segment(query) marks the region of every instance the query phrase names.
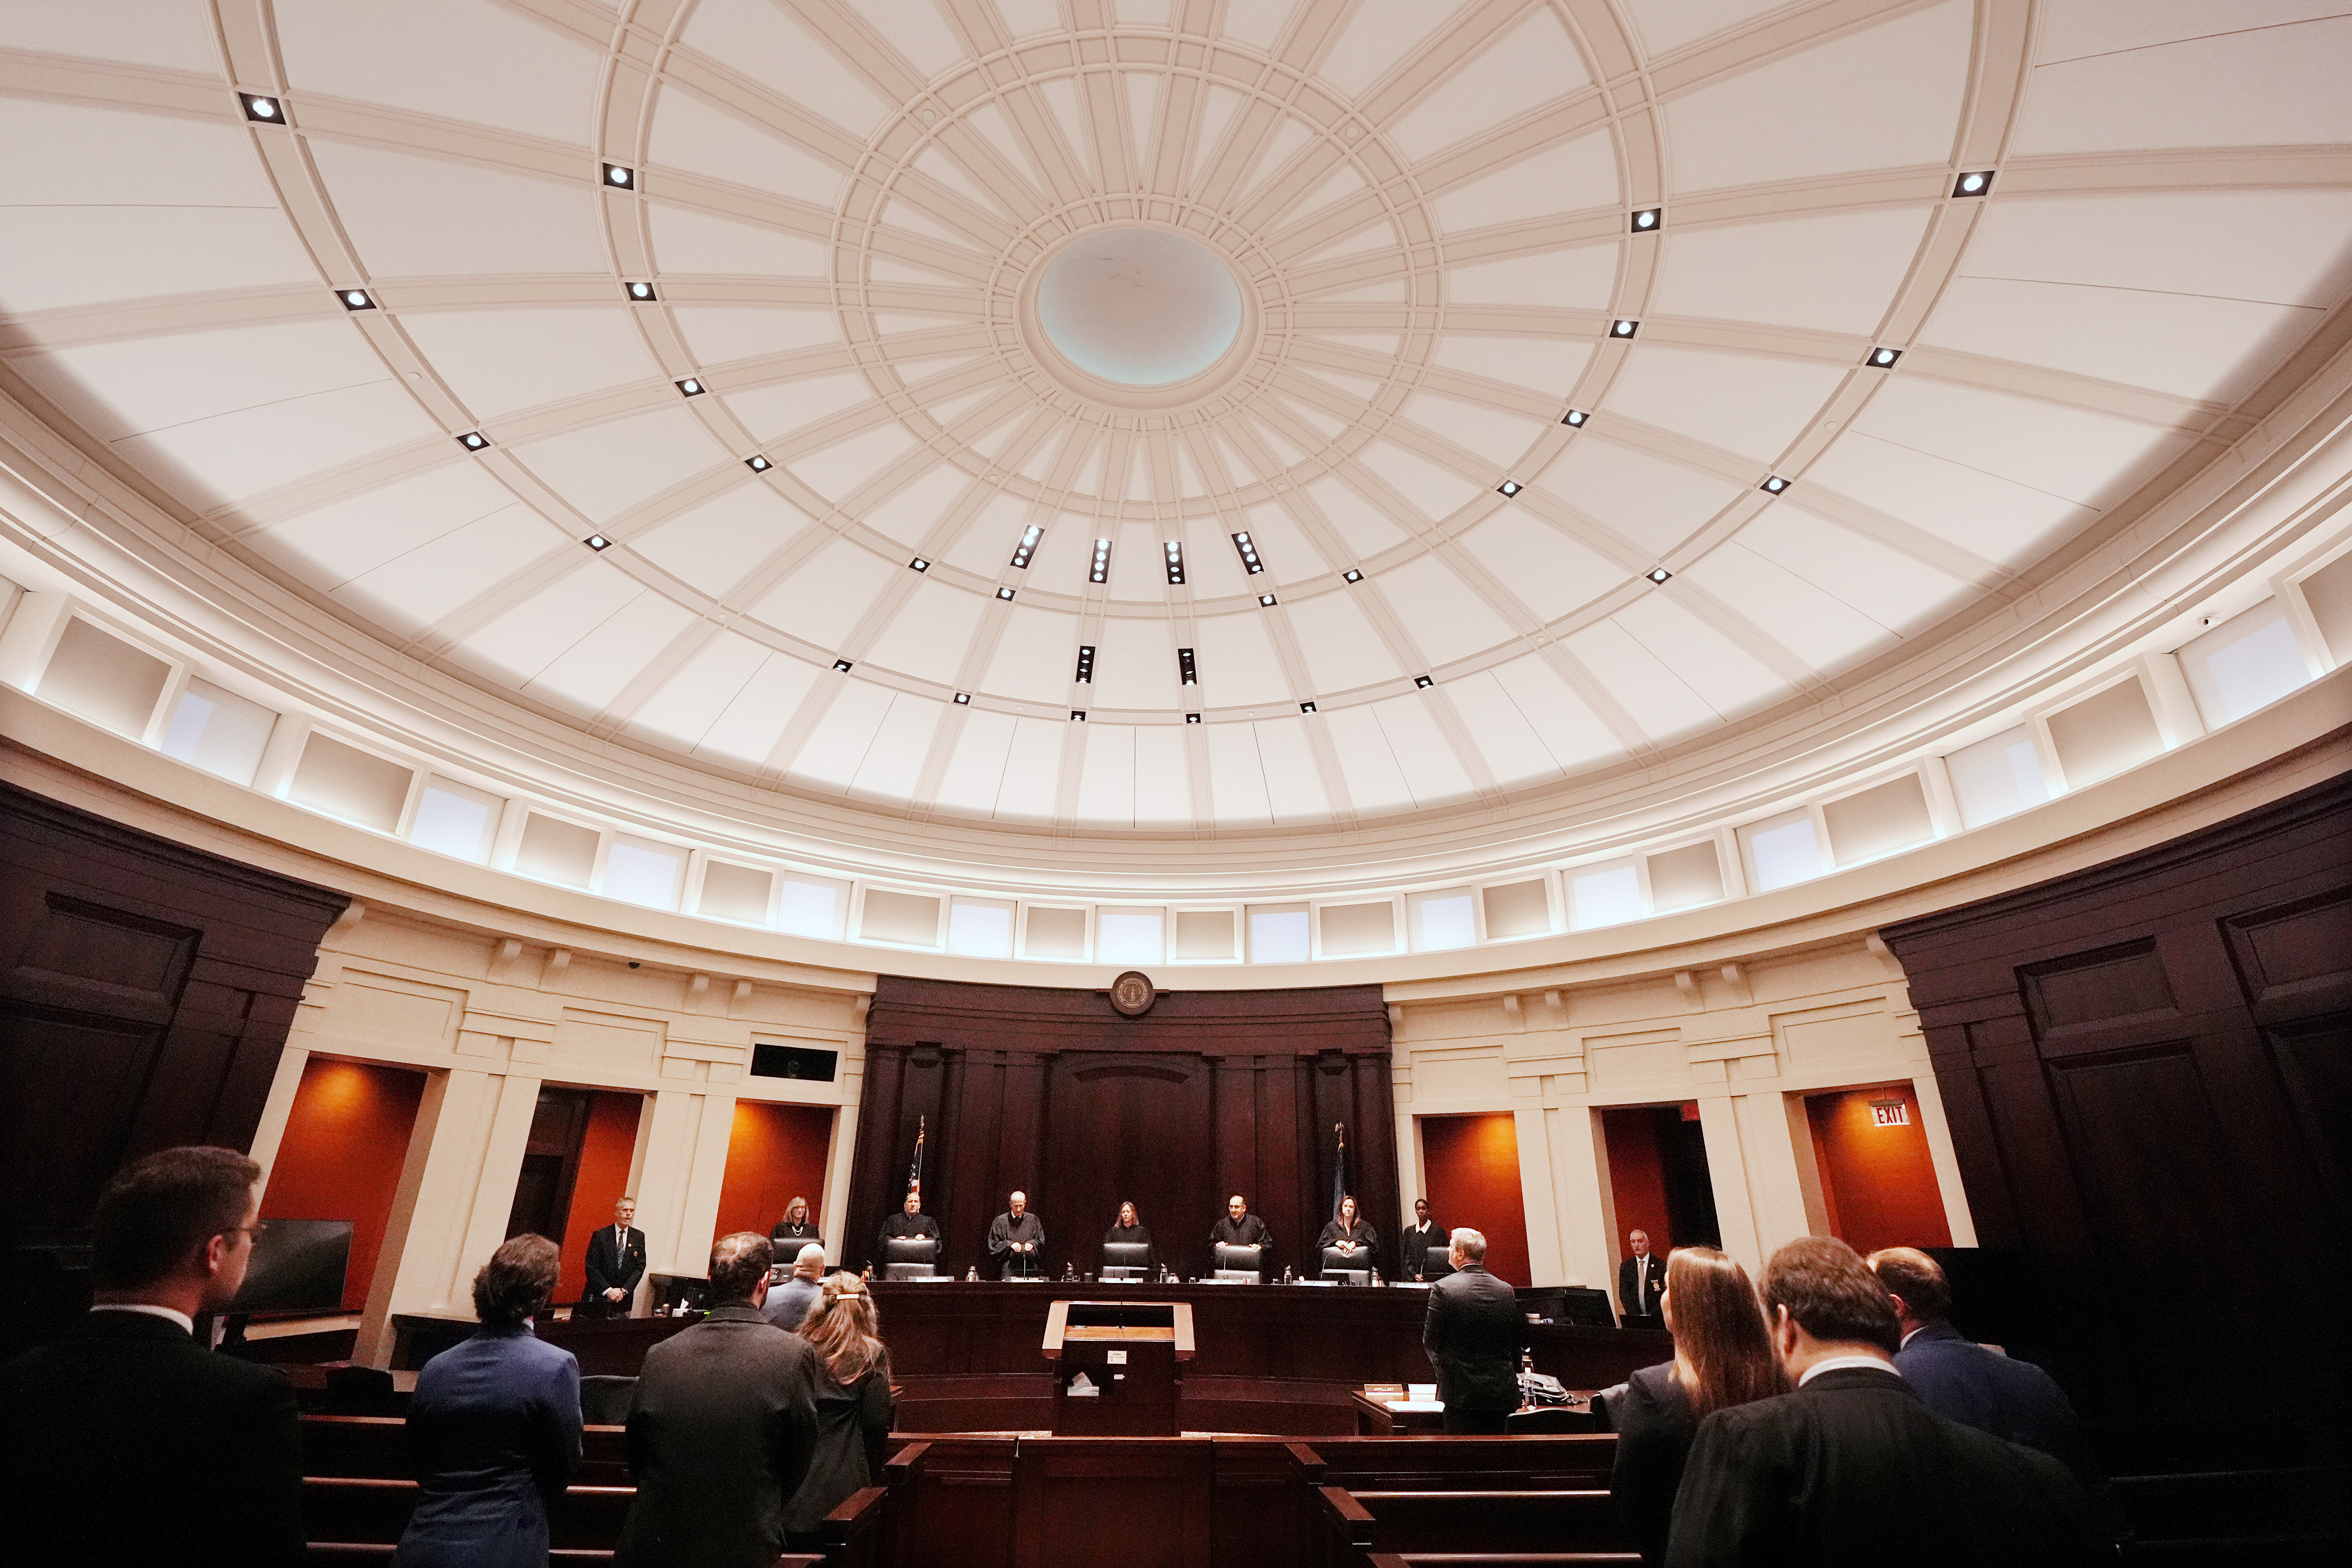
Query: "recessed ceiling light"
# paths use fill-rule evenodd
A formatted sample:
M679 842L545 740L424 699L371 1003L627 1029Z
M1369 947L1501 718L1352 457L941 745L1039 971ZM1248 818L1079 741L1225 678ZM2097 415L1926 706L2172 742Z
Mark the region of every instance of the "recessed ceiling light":
M485 448L490 444L487 437L478 431L473 431L460 436L457 438L461 447L469 451L478 451Z
M1648 580L1654 584L1664 584L1673 574L1662 565L1654 568L1646 574Z
M1068 716L1072 721L1082 722L1087 721L1087 710L1071 710Z
M689 397L701 395L707 390L698 378L688 377L676 383L682 395Z
M1767 493L1777 495L1785 491L1790 486L1790 480L1776 475L1769 477L1760 487Z
M1275 605L1277 602L1275 595L1269 593L1260 595L1257 601L1261 606L1270 607Z
M1633 232L1654 232L1662 226L1662 209L1657 208L1638 209L1632 214L1631 227Z
M1610 335L1618 339L1632 339L1638 331L1639 321L1629 319L1620 319L1613 321Z
M1561 423L1571 427L1580 427L1586 424L1590 416L1586 411L1573 408L1566 413Z
M971 700L969 693L958 691L954 695L953 700L956 705L969 705Z
M996 592L996 599L1003 601L1009 601L1014 598L1015 595L1014 590L1009 586L1000 586Z
M1187 687L1197 686L1197 667L1194 649L1190 647L1181 647L1177 650L1181 684Z
M1417 689L1428 689L1433 685L1433 679L1430 675L1423 674L1415 677L1415 685Z
M1243 531L1231 535L1247 574L1254 574L1262 573L1265 568L1248 532Z
M1990 192L1995 173L1989 171L1963 172L1958 175L1952 193L1955 197L1978 197Z
M1185 581L1181 542L1170 541L1164 544L1165 564L1168 583L1171 584L1181 584Z
M284 123L282 106L277 99L256 94L239 94L247 118L251 121L270 123Z
M1301 712L1307 714L1312 714L1318 711L1316 703L1312 700L1304 700L1299 705Z
M833 668L837 672L849 672L853 668L852 662L845 658L837 658L834 661Z
M603 166L604 183L610 186L625 188L634 187L634 172L626 167L604 163Z
M1360 582L1364 575L1360 569L1351 568L1343 573L1343 581L1351 584Z
M1098 538L1094 541L1093 555L1089 572L1089 582L1098 584L1107 582L1108 567L1113 542L1108 539Z
M1498 488L1498 493L1507 498L1516 496L1523 488L1517 480L1507 479Z
M601 533L592 533L582 542L593 551L601 552L610 547L612 542Z
M1184 721L1188 724L1199 724L1202 722L1202 715L1198 712L1186 712Z
M766 472L774 465L763 455L755 454L746 460L746 466L755 472Z
M352 311L373 310L378 307L370 291L362 289L350 289L338 291L338 299L347 310Z
M1042 526L1032 524L1025 529L1011 558L1011 564L1015 567L1024 569L1028 566L1039 542L1042 538Z
M630 281L625 288L626 298L634 301L652 301L657 298L655 285L649 281Z
M1865 362L1870 366L1875 368L1891 368L1899 361L1903 351L1887 346L1878 346L1872 350Z
M1096 649L1094 645L1081 645L1078 651L1075 679L1077 683L1091 683Z
M910 568L919 573L927 573L932 563L926 558L918 557L912 559L909 563Z

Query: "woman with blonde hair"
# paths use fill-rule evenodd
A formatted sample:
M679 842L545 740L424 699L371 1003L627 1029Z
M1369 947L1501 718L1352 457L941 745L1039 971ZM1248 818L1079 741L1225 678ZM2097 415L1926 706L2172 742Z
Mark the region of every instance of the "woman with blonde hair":
M1664 1563L1675 1500L1698 1423L1715 1410L1786 1393L1789 1384L1770 1344L1760 1304L1740 1264L1710 1247L1675 1248L1669 1257L1661 1312L1675 1344L1675 1360L1638 1371L1607 1405L1612 1425L1620 1436L1612 1486L1622 1519L1634 1536L1645 1565Z
M820 1546L819 1525L826 1515L862 1489L878 1483L890 1419L890 1365L887 1350L878 1337L878 1313L872 1296L855 1275L838 1272L827 1278L798 1331L816 1355L815 1396L819 1431L807 1476L786 1507L787 1539L794 1552Z

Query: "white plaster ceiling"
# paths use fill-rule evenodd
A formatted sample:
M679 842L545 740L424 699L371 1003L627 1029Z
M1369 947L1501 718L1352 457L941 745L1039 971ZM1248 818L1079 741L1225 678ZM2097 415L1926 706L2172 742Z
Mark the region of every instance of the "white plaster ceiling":
M0 377L53 430L137 481L208 542L417 664L678 767L872 809L1079 832L1318 828L1468 805L1504 812L1612 771L1664 781L1681 750L1838 706L1858 683L1956 669L1970 628L2033 595L2056 561L2179 484L2249 426L2352 285L2352 22L2340 4L1664 0L95 0L0 7ZM1074 238L1138 226L1182 232L1244 282L1247 353L1178 391L1088 388L1040 351L1030 300L1041 266ZM1969 170L1998 171L1989 197L1953 195ZM237 91L278 99L274 121L248 121Z

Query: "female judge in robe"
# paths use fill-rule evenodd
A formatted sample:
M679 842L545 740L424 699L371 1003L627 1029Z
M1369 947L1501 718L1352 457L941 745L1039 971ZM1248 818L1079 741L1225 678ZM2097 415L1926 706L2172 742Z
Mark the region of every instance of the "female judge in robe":
M1711 1247L1675 1248L1668 1260L1662 1314L1676 1347L1674 1361L1639 1370L1606 1405L1611 1424L1619 1435L1612 1488L1620 1515L1650 1568L1664 1563L1674 1504L1699 1422L1712 1411L1787 1392L1787 1381L1770 1343L1753 1288L1741 1265Z
M1338 1248L1345 1255L1347 1268L1370 1269L1378 1243L1377 1229L1359 1217L1357 1200L1351 1195L1343 1197L1339 1215L1324 1227L1318 1239L1318 1258L1328 1250Z
M816 1357L816 1374L813 1379L817 1417L817 1437L806 1477L786 1505L784 1519L788 1542L793 1551L821 1550L820 1526L826 1514L866 1487L880 1483L890 1416L890 1362L878 1334L878 1314L872 1297L855 1275L836 1274L826 1279L822 1293L798 1331Z
M558 1247L545 1237L524 1234L506 1241L476 1276L472 1292L481 1327L474 1335L429 1360L420 1373L405 1422L408 1447L420 1487L419 1500L391 1562L401 1568L545 1568L550 1557L550 1513L562 1498L582 1452L579 1365L572 1353L536 1339L530 1319L545 1310L558 1279Z
M1146 1256L1146 1267L1155 1278L1161 1266L1148 1226L1141 1224L1136 1206L1131 1200L1121 1203L1115 1224L1108 1229L1103 1239L1106 1245L1139 1245L1150 1249Z

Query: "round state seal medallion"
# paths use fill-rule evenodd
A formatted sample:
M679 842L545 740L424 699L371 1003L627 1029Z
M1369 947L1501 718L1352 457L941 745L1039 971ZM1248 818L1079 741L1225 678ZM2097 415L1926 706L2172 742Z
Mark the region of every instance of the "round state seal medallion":
M1118 975L1111 985L1108 995L1114 1008L1124 1016L1138 1016L1149 1011L1156 1001L1157 993L1150 979L1141 972L1130 971Z

